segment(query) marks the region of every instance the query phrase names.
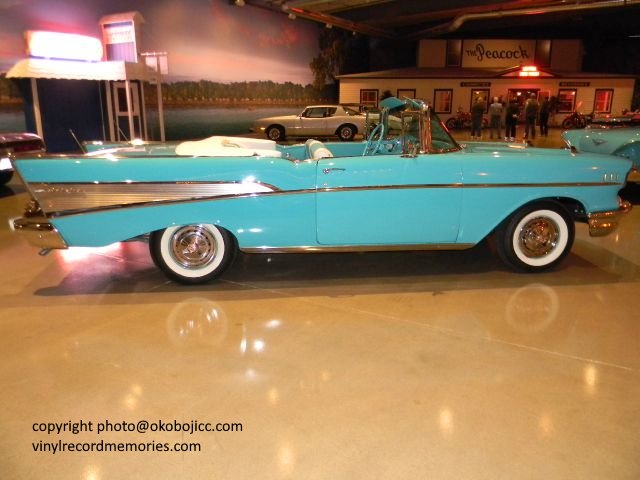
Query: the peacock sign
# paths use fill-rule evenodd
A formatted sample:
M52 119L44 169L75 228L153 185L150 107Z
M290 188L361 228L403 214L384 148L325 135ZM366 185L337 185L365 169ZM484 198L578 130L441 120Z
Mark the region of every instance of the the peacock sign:
M520 64L533 62L535 54L535 41L519 40L465 40L462 49L462 67L473 68L483 67L488 68L506 68L515 66Z

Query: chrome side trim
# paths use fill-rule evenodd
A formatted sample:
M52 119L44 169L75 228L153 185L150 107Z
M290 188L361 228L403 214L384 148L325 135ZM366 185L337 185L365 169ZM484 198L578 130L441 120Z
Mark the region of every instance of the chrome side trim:
M56 228L49 222L47 218L41 217L23 218L25 217L10 221L10 227L23 235L32 245L46 249L66 249L68 246Z
M48 214L86 211L135 205L194 200L201 200L213 198L271 193L278 190L276 187L258 182L214 182L126 183L34 183L30 185L30 190L40 205L43 211Z
M470 243L458 244L452 243L450 244L447 243L443 244L428 244L384 245L355 245L333 246L313 246L283 247L265 246L245 248L239 248L243 253L331 253L354 252L374 252L397 251L439 250L465 250L473 247L475 244Z
M343 187L332 187L291 190L282 190L272 185L260 182L95 182L42 183L27 184L28 190L41 206L43 212L49 216L71 215L127 207L142 207L166 204L272 195L291 195L325 193L382 190L469 188L542 188L573 187L596 187L611 186L611 183L589 182L563 183L466 184L460 183L436 184L374 185Z
M588 215L589 234L594 237L606 235L615 231L622 217L631 211L632 207L631 203L627 201L620 201L620 207L616 210L600 212L595 212Z
M457 188L471 189L480 188L547 188L570 187L598 187L615 185L613 183L593 182L560 182L556 183L511 183L479 184L465 184L461 183L441 184L412 184L400 185L378 186L329 187L318 188L318 192L358 191L359 190L384 190L391 189L395 190L406 189L424 189ZM622 182L618 184L622 186Z

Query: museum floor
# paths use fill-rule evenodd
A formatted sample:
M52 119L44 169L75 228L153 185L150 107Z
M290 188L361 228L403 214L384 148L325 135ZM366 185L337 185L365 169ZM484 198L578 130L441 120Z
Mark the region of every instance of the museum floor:
M0 199L0 466L2 479L373 479L640 479L640 317L637 304L640 290L640 205L631 212L615 235L590 239L585 225L578 225L575 247L559 270L537 275L511 273L483 244L469 251L372 254L241 255L223 279L205 286L185 287L170 282L152 266L145 244L129 243L94 250L76 249L43 257L9 230L6 219L20 214L27 195L15 180ZM242 431L177 433L176 428L206 428L203 424L242 424ZM146 452L60 452L60 447L109 449L108 444ZM65 430L82 421L84 432L47 432L47 422ZM174 450L200 447L200 451L159 452L165 445Z

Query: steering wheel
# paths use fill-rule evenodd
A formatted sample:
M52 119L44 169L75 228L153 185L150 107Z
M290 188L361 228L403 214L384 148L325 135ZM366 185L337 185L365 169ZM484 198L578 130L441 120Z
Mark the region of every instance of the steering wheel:
M379 123L373 130L369 136L364 150L362 155L364 156L378 152L381 144L384 137L384 123ZM373 141L374 143L374 138L377 133L379 136L374 148L372 150Z

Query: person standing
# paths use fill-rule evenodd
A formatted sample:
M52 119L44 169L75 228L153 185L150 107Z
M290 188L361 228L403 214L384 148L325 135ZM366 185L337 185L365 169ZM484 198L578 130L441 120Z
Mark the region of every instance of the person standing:
M478 97L472 106L471 111L471 140L476 139L480 140L482 135L482 124L483 116L485 112L485 104L482 98Z
M511 98L506 108L505 113L505 125L506 129L505 134L505 141L511 142L515 141L516 135L516 126L518 121L519 113L519 107L517 102L515 98Z
M540 131L540 135L545 137L548 136L548 125L550 110L550 102L548 97L544 97L540 105L539 125Z
M496 135L496 139L500 140L501 136L501 122L503 110L503 105L499 101L498 97L494 97L493 102L489 107L489 117L490 135L490 139L494 139L494 132Z
M524 138L534 140L536 135L536 120L539 114L540 106L536 98L536 94L532 93L527 101L525 105L525 131Z

